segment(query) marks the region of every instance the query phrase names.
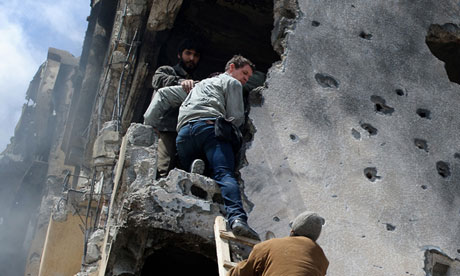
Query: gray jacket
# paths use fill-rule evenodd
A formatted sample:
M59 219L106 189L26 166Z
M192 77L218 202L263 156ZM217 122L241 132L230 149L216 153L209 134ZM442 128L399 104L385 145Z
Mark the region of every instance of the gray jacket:
M174 118L170 118L171 114L171 110L178 110L180 106L187 96L187 93L183 89L181 85L176 85L162 88L157 91L156 92L153 97L148 108L144 114L144 124L153 126L161 131L164 131L162 127L165 125L165 122L172 123L174 120L175 124L172 131L176 131L177 120L177 116Z
M173 67L169 66L162 66L157 69L152 79L152 85L154 89L154 94L152 100L161 88L179 85L183 80L191 78L186 71L178 64ZM155 128L156 128L160 131L176 131L177 121L179 110L180 103L177 107L172 107L168 110L164 110L164 114L162 115L160 120L156 122ZM165 93L166 91L162 92Z
M244 107L242 90L242 86L240 82L226 73L223 73L215 77L206 79L198 82L188 95L180 107L178 120L177 131L189 121L201 118L211 118L224 117L228 119L234 118L233 119L232 123L239 128L244 122Z

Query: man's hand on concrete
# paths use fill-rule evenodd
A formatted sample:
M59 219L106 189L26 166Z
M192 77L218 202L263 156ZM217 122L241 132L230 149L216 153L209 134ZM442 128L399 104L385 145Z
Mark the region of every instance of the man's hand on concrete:
M192 80L186 79L188 80L183 80L181 83L181 85L184 90L187 94L191 91L194 86L194 81Z

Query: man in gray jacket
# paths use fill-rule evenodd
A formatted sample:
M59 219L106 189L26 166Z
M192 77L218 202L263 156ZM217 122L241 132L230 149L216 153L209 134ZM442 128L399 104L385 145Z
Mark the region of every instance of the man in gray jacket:
M184 89L180 91L186 95L194 87L193 73L200 59L200 45L196 40L186 39L179 45L177 57L180 61L174 66L162 66L157 69L152 80L152 85L154 89L154 98L160 88L179 85ZM158 177L164 177L175 167L176 163L175 157L176 153L176 146L175 141L177 134L176 130L179 106L167 109L161 119L153 127L159 131L158 152ZM162 93L169 93L168 89Z
M259 239L258 234L247 225L247 215L243 208L239 185L234 173L235 167L235 155L230 141L216 137L214 124L217 118L222 117L231 122L234 126L239 127L244 123L244 108L242 87L252 75L254 68L253 63L239 54L228 61L223 74L203 80L196 84L180 107L177 129L178 133L176 144L181 165L185 168L189 168L195 159L205 156L212 172L212 177L220 187L229 224L234 234L248 237L254 239Z

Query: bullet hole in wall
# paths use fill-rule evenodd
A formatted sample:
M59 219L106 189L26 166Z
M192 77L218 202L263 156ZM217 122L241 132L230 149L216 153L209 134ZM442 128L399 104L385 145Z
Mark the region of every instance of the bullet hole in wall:
M339 86L339 82L333 77L329 75L322 73L318 73L316 74L315 75L315 79L320 86L324 88L338 88Z
M362 128L368 132L370 136L373 136L377 134L378 133L378 129L374 127L370 124L366 123L362 123L360 124Z
M420 149L424 150L425 152L429 152L428 147L427 141L423 139L421 139L415 138L414 141L415 146Z
M359 37L361 37L363 39L367 40L371 40L373 35L369 33L367 33L363 31L361 31L359 35Z
M394 112L394 108L391 107L386 104L386 100L385 99L381 97L376 95L372 95L371 97L371 101L375 104L375 111L378 113L385 115L390 115Z
M389 223L384 224L386 225L386 229L389 231L394 231L396 228L397 227Z
M395 92L398 96L404 96L405 94L403 90L401 89L396 89Z
M427 109L420 108L416 110L416 112L421 118L430 119L431 119L431 111Z
M374 167L368 167L364 169L364 174L367 179L372 182L376 181L376 180L381 178L381 176L378 176L377 173L377 169Z
M436 164L436 168L438 172L438 174L444 178L446 178L450 176L451 174L450 167L449 163L442 161L438 161Z
M421 188L424 190L428 189L427 188L427 186L425 185L421 185Z
M278 222L280 221L279 217L275 216L273 217L273 221Z
M312 26L316 27L320 26L320 22L316 21L312 21Z
M289 135L290 139L294 142L297 142L299 139L297 135L295 134L291 134Z

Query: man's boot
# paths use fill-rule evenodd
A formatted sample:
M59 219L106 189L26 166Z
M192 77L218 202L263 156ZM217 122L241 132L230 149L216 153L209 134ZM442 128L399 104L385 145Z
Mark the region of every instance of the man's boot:
M237 236L241 236L260 241L260 238L258 234L252 229L249 226L246 222L240 219L235 219L231 225L232 232Z

